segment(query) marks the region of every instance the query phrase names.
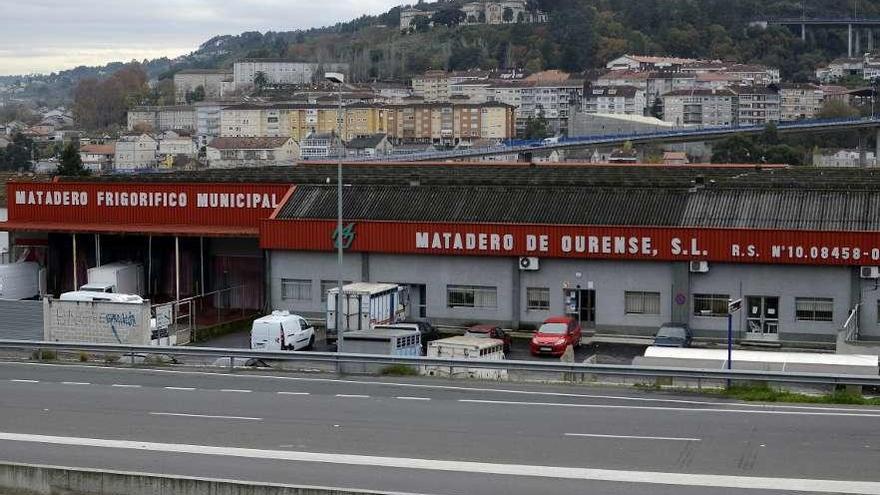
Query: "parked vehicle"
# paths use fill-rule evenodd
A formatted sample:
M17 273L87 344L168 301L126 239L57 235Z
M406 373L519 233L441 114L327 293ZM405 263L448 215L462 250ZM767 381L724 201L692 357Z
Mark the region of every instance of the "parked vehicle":
M512 340L509 334L500 327L496 325L488 324L473 325L465 331L465 336L481 338L489 338L501 340L503 343L503 350L506 355L510 353L511 344Z
M668 323L661 326L654 338L653 345L661 347L690 347L692 342L692 333L686 324Z
M553 136L555 137L550 137L542 139L542 145L545 145L558 144L560 140L560 136Z
M426 354L428 345L432 341L442 338L439 332L430 322L422 320L416 320L407 319L398 323L403 324L416 325L421 333L421 342L423 354Z
M80 287L80 291L145 295L144 271L142 265L138 263L115 262L88 269L87 275L88 283Z
M374 354L394 356L421 356L420 332L413 325L403 324L404 325L377 326L368 331L346 332L345 337L345 352L360 354Z
M34 262L17 262L19 263L0 264L0 299L15 300L31 299L39 296L45 292L45 269L41 268L39 264Z
M360 331L367 330L377 325L393 324L399 322L405 315L405 302L407 298L406 288L393 284L355 283L343 286L341 310L342 314L342 325L343 331ZM338 287L328 290L326 312L326 324L328 340L335 340L337 332L336 325L336 302L339 291Z
M264 316L253 322L251 332L251 349L272 351L287 350L302 350L314 347L315 339L314 327L303 317L291 314L287 311L274 311L271 315Z
M481 338L470 336L457 336L436 340L430 343L428 349L427 357L473 360L504 360L503 341L497 339ZM425 374L436 376L464 376L473 378L494 379L506 378L507 374L506 370L500 369L488 369L444 366L440 365L427 365L423 368Z
M562 356L569 345L576 348L580 347L582 336L582 330L578 321L571 317L565 316L560 316L547 318L533 336L530 343L530 353L535 356L544 354L554 356Z

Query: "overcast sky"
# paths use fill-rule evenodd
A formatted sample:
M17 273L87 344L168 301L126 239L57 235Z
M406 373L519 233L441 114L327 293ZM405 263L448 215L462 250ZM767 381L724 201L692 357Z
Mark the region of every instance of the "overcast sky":
M203 42L216 35L240 33L246 31L283 31L328 25L358 17L363 14L377 14L403 2L399 0L77 0L0 0L0 75L44 73L86 65L102 65L108 62L168 56L173 57L191 52Z

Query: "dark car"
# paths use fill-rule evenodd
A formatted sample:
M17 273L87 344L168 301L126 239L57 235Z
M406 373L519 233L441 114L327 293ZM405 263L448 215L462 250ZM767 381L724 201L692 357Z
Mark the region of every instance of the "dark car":
M418 326L421 336L421 340L423 352L427 352L428 343L432 341L440 339L441 337L439 332L430 322L421 320L407 320L399 322L400 323L409 324Z
M464 335L467 336L482 338L492 338L504 341L503 342L503 351L505 354L509 354L511 345L511 338L509 334L505 332L502 328L496 325L488 324L482 324L469 327Z
M692 334L688 326L683 324L668 323L661 326L654 339L653 345L664 347L690 347L692 340Z

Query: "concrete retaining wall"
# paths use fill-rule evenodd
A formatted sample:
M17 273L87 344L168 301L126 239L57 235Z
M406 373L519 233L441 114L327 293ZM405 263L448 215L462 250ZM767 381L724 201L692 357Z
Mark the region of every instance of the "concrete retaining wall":
M138 304L103 302L62 301L45 298L43 303L44 323L44 340L51 341L149 345L151 336L150 323L151 316L149 302Z
M203 495L211 494L224 495L404 495L408 494L322 487L241 482L237 481L128 472L7 463L0 463L0 493L7 495Z

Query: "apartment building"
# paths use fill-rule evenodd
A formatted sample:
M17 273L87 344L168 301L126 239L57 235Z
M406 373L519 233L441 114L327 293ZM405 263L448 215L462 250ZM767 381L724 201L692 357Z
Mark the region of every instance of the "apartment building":
M213 140L206 150L206 156L209 167L216 168L241 167L260 167L284 165L293 165L299 156L299 146L291 137L222 137Z
M249 88L253 86L257 73L263 73L269 85L307 85L323 78L323 74L327 72L340 72L344 74L349 74L349 65L345 63L331 63L295 62L290 60L273 58L250 58L235 62L233 70L233 77L236 88Z
M127 115L127 127L128 131L134 131L138 128L155 132L162 132L168 130L181 130L196 131L196 114L195 107L186 105L176 106L146 106L136 107L130 110Z
M134 170L150 168L154 168L158 162L157 151L158 153L158 141L149 135L145 134L137 134L121 136L116 142L113 166L114 170Z
M677 125L720 126L732 126L736 120L736 93L728 89L718 90L710 90L694 89L673 91L662 96L664 111L663 120Z
M603 87L589 87L583 99L584 113L597 114L644 115L646 108L646 96L644 91L632 86L607 86Z
M791 83L780 85L780 119L783 121L792 121L802 119L812 119L818 116L823 106L825 95L821 87L811 84L799 84Z
M421 97L427 102L448 101L450 95L449 88L449 76L446 71L438 70L431 70L421 75L413 77L412 82L412 92L413 96Z
M517 84L522 84L522 100L519 114L517 118L517 129L523 129L528 118L535 118L542 116L546 119L552 132L556 134L568 134L568 120L572 110L581 106L584 94L584 81L579 79L568 79L559 81L527 80Z
M771 88L760 86L738 86L731 89L736 93L736 124L745 126L752 125L766 125L771 122L778 122L780 118L780 96L778 92Z
M173 80L176 104L185 104L190 103L187 97L197 90L195 88L202 87L204 91L204 101L211 101L219 99L223 97L224 89L224 84L233 81L233 71L229 69L188 69L175 73Z
M446 146L454 146L464 142L469 143L479 139L502 140L515 136L515 120L513 106L498 102L477 103L422 103L406 104L389 107L386 114L389 139L397 143L427 143Z

